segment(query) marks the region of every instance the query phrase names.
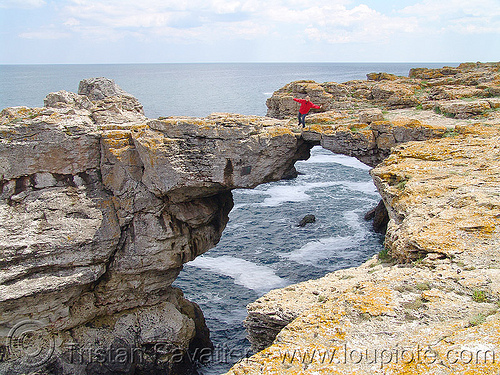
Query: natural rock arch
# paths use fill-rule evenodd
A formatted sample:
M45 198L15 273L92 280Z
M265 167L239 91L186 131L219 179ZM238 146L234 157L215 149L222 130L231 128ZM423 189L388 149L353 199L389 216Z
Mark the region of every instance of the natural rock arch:
M192 345L209 345L203 317L198 307L184 298L179 290L171 287L183 264L211 248L217 243L227 222L232 203L231 188L248 188L293 175L295 161L307 158L311 147L318 144L330 151L356 157L372 167L381 161L397 143L443 135L444 127L429 127L413 121L394 123L382 120L344 125L335 111L310 117L315 124L299 134L288 120L229 114L214 114L204 118L171 118L152 120L145 117L140 103L104 78L85 82L81 94L60 92L47 95L44 108L9 108L1 112L0 170L2 233L1 323L3 337L20 320L37 317L55 337L56 355L48 365L76 371L89 363L69 363L64 360L64 344L71 343L78 347L113 346L117 337L126 345L144 348L166 340L181 351ZM144 352L144 369L154 366L171 371L173 365L166 360L158 362L155 353ZM18 362L2 362L7 371L24 371Z

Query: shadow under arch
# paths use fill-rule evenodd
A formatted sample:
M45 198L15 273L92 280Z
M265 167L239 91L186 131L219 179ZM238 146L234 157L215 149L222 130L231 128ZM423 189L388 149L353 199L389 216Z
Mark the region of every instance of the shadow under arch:
M186 265L173 285L182 289L188 299L200 305L210 330L214 347L209 364L202 372L209 374L224 373L238 360L250 353L250 347L242 322L246 317L246 306L271 289L285 287L298 282L321 277L334 270L357 266L382 249L383 235L374 232L371 228L371 223L364 220L365 213L377 205L380 199L369 173L371 167L352 157L336 154L314 142L307 143L312 152L310 158L295 163L298 174L294 178L263 184L251 189L233 189L234 207L229 215L230 219L218 245ZM318 221L303 228L296 227L299 221L306 213L313 213Z

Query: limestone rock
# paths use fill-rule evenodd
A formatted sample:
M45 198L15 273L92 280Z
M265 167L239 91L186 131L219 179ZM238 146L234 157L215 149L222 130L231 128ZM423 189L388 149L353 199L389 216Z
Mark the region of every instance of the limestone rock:
M438 253L476 267L488 267L491 259L478 254L495 254L498 240L493 234L498 223L497 212L498 208L495 200L496 172L498 168L494 150L498 141L496 137L488 137L494 129L477 127L473 129L474 135L460 135L422 143L410 143L395 149L393 154L381 165L373 171L374 181L378 185L387 206L391 206L390 213L391 220L385 242L391 247L393 256L405 260L418 258L423 251ZM456 130L467 133L468 128ZM465 165L461 160L468 160ZM462 249L470 249L466 253Z
M365 110L361 111L359 117L359 122L362 123L370 124L373 122L378 121L382 121L384 120L382 111L377 108L373 108L375 109Z
M398 77L393 74L386 73L384 72L376 73L372 72L367 74L367 79L371 81L394 80L398 79L396 78Z
M147 123L147 127L132 131L132 138L144 166L143 184L158 196L169 194L173 199L178 200L212 194L217 191L238 188L252 188L263 182L281 179L292 169L296 160L307 157L309 148L281 121L227 114L210 115L206 120L190 118L180 119L153 120ZM191 138L187 140L179 139L180 134L189 134ZM274 155L280 155L279 161Z
M97 79L82 83L79 95L65 92L48 94L45 108L16 107L3 110L0 115L0 261L3 265L0 275L0 335L2 342L19 322L34 318L43 325L54 341L54 354L38 370L43 372L100 374L104 371L180 372L185 363L172 357L182 358L188 348L211 346L203 316L198 306L184 299L181 292L171 286L184 264L214 246L219 240L233 205L230 189L251 187L290 175L296 160L308 158L311 147L283 121L260 117L223 114L215 114L203 119L193 118L149 120L144 116L140 103L107 80ZM139 352L142 363L112 364L80 359L82 350L108 351L119 347ZM0 373L19 374L27 372L26 365L14 352L8 352L0 364ZM67 359L74 354L78 362Z
M388 156L392 147L402 143L417 140L424 140L432 138L440 138L447 132L447 127L439 124L426 124L414 119L401 117L388 121L375 121L382 114L376 109L362 111L358 116L352 117L342 116L333 111L311 116L311 123L302 133L303 139L314 144L319 144L324 148L336 153L355 157L369 166L375 166ZM373 121L368 125L364 123L360 123L357 117L367 120L366 116L372 116Z
M468 101L455 100L451 101L443 102L438 104L438 108L442 113L454 116L458 118L469 118L482 113L485 111L490 109L490 103L486 100Z
M28 109L20 107L5 110L0 113L0 129L2 136L0 147L0 179L5 180L11 180L41 172L63 175L76 175L97 168L99 164L99 138L96 127L85 110L83 114L59 112L53 109Z
M113 80L104 77L95 78L85 79L80 82L78 90L78 94L87 96L90 100L95 101L104 99L108 97L123 95L127 96L131 96L131 95L122 90Z
M65 91L66 90L62 90L57 92L48 94L44 100L44 106L47 107L76 107L82 109L90 110L92 106L92 102L90 101L88 97Z

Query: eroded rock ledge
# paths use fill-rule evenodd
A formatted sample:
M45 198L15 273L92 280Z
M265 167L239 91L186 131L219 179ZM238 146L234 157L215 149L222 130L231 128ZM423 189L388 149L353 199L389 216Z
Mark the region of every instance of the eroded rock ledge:
M401 334L425 329L427 323L439 333L438 314L449 310L441 304L449 296L451 302L469 306L474 315L450 308L455 335L469 332L470 319L490 314L499 295L494 287L498 269L486 259L498 249L498 219L495 182L498 159L497 109L498 64L463 65L458 71L414 71L412 79L379 74L369 76L369 80L337 85L361 88L351 95L348 90L342 105L309 117L309 127L302 133L293 120L219 113L203 118L169 118L154 120L145 117L140 102L106 79L85 80L77 94L62 91L47 95L44 108L7 108L0 113L0 299L0 337L10 337L16 324L28 320L40 321L54 341L54 354L38 370L56 374L149 373L180 373L189 364L172 358L190 348L211 346L202 313L196 305L183 298L181 291L171 286L183 264L217 244L232 206L231 188L247 188L294 175L294 161L307 158L311 147L318 144L335 152L355 156L373 167L390 155L391 148L404 143L373 174L390 214L388 241L392 256L402 264L389 266L374 260L355 270L341 272L282 291L274 291L250 306L250 319L256 317L264 330L277 322L276 331L267 337L268 346L280 328L297 319L280 333L275 345L288 341L287 332L298 332L290 340L311 345L324 337L336 344L363 337L371 343L389 323L401 325ZM89 360L89 350L103 350L138 349L142 360L123 364ZM273 346L232 370L253 372L284 371L273 359ZM0 346L0 373L23 373L34 371L10 347ZM314 82L300 83L300 92L279 90L273 97L288 103L291 95L322 94ZM474 202L481 215L475 220L466 221L468 202ZM493 332L495 315L473 329ZM491 125L478 132L467 125L472 120ZM470 150L488 150L488 164ZM409 302L416 302L414 310L405 321ZM418 322L433 305L431 318ZM454 225L457 212L463 214L460 226ZM428 223L439 223L446 231L440 232ZM442 179L448 184L443 192L437 187ZM451 153L439 159L434 150ZM448 78L463 87L455 91ZM406 97L398 103L397 96L404 91ZM468 186L474 186L473 195L467 195ZM479 253L469 252L466 246L473 246ZM341 341L331 341L336 331ZM387 334L398 342L402 336ZM416 145L407 142L430 140ZM413 260L419 267L407 266ZM445 177L454 172L455 180ZM294 328L301 318L305 323Z
M230 370L229 374L271 373L334 374L493 374L499 372L500 334L500 123L496 107L480 113L467 110L460 116L444 113L438 108L473 108L485 98L496 104L499 87L499 64L463 64L458 68L445 68L441 70L413 70L408 79L378 74L368 78L393 82L426 79L427 93L415 90L416 97L404 101L417 103L418 97L425 97L419 108L389 109L392 102L384 104L384 118L394 126L394 119L404 116L408 124L412 120L446 127L442 136L418 142L408 142L393 148L389 156L370 172L388 210L390 219L386 235L385 250L359 267L335 272L324 277L270 292L249 306L246 324L253 348L259 352L251 358L242 360ZM334 128L344 127L357 129L356 134L366 130L368 137L377 130L377 121L363 126L354 117L340 119L348 124L333 123ZM283 89L274 94L275 100L285 102L290 93ZM309 127L319 133L323 125L311 116ZM439 90L439 103L434 101ZM299 83L306 86L314 83Z
M55 339L55 352L39 371L62 374L99 374L117 371L144 373L178 373L185 362L171 360L174 354L196 347L211 347L202 312L197 305L184 299L181 291L171 286L183 264L208 250L218 242L233 204L231 188L250 188L262 183L293 175L295 160L308 158L311 146L285 126L284 121L261 117L215 114L203 119L187 118L147 119L139 102L105 78L81 81L79 94L61 91L47 95L44 108L9 108L1 111L0 118L0 322L2 349L0 373L23 373L38 370L28 366L13 348L2 345L19 322L37 320ZM88 353L110 352L111 348L139 350L140 363L99 361Z

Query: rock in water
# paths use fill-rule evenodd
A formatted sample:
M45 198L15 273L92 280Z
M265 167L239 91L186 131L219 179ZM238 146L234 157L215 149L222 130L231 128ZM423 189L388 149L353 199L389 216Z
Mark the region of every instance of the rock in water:
M383 200L380 200L380 201L376 208L375 208L373 220L373 228L375 232L384 234L386 233L387 227L389 220L388 212L385 205Z
M379 204L373 208L364 215L364 220L368 221L373 220L373 228L375 232L385 234L389 220L388 212L383 201L384 200L380 200Z
M299 227L303 227L307 225L306 224L310 223L314 223L316 220L316 219L315 215L311 214L307 214L309 215L304 216L301 220L298 225Z

